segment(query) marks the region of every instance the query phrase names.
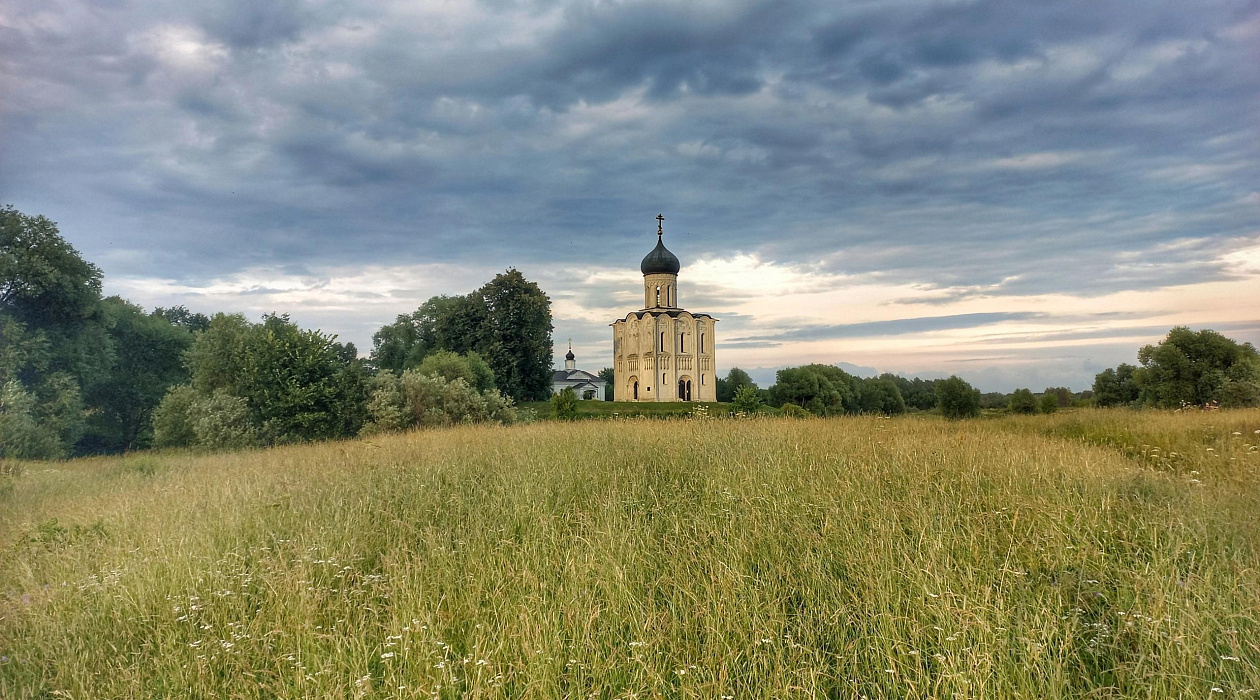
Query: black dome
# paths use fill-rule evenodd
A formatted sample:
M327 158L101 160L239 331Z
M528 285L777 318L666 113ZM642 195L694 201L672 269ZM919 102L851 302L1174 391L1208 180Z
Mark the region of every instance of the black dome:
M569 349L569 350L566 354L565 359L568 360L574 360L575 356L571 349Z
M665 273L676 274L680 271L680 263L677 257L664 247L662 239L658 236L658 242L655 248L641 261L641 271L644 275Z

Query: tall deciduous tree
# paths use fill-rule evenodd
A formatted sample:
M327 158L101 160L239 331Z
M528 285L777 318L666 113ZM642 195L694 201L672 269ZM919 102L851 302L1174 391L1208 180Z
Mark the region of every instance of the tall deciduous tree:
M141 308L118 297L110 297L102 301L103 318L113 349L113 362L106 372L83 386L85 402L94 409L88 419L87 429L79 445L79 452L114 452L148 446L151 440L151 414L171 386L187 382L189 374L183 360L184 354L193 343L193 333L184 327L173 325L162 315L145 313Z
M1255 405L1249 397L1260 391L1260 356L1250 343L1239 343L1212 330L1193 331L1185 327L1174 327L1159 345L1147 345L1140 349L1138 356L1142 366L1134 376L1140 391L1140 400L1147 405L1169 408L1178 407L1183 403L1201 405L1214 401L1236 405Z
M1093 399L1098 406L1105 407L1125 405L1133 405L1139 398L1140 390L1135 380L1136 367L1129 364L1122 363L1114 369L1109 368L1097 374L1092 387Z
M1021 388L1014 391L1010 398L1008 407L1012 413L1021 414L1036 414L1038 407L1037 400L1029 389L1025 388Z
M550 300L537 284L529 281L517 270L509 269L472 293L462 296L440 296L431 298L413 313L399 316L394 323L381 328L373 337L372 363L378 368L397 373L420 366L428 354L442 350L464 355L474 351L490 365L499 389L515 400L543 399L549 395L552 357Z
M857 392L853 389L857 379L833 365L812 364L799 367L780 370L776 373L776 383L770 390L771 403L777 406L793 404L821 416L840 414L857 409Z
M951 376L947 379L936 381L937 402L943 416L952 420L978 416L980 412L980 392L964 380L956 376Z
M863 413L880 413L886 415L898 415L906 412L906 406L897 384L887 379L875 378L868 378L860 381L858 403Z

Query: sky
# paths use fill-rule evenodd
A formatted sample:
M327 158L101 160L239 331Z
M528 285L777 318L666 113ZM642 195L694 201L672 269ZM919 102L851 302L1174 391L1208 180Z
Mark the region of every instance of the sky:
M1260 341L1260 0L1082 0L666 2L251 0L0 0L0 202L58 221L62 234L105 273L105 290L148 307L181 304L198 311L280 312L370 350L372 332L436 294L467 293L510 266L540 284L552 299L558 360L571 336L580 368L611 365L611 321L642 305L640 259L655 245L656 214L665 214L665 243L681 260L679 303L717 317L717 368L743 367L765 386L777 368L811 362L929 377L958 374L988 392L1062 385L1086 390L1099 369L1128 361L1175 324L1214 328L1240 340Z

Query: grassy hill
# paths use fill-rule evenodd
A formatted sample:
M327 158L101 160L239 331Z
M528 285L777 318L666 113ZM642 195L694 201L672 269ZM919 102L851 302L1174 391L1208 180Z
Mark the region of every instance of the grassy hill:
M1260 682L1260 411L1184 414L1082 411L1073 414L963 422L865 418L720 420L541 423L508 428L471 427L218 455L163 453L5 466L0 488L0 698L275 697L779 698L784 697L1254 697Z

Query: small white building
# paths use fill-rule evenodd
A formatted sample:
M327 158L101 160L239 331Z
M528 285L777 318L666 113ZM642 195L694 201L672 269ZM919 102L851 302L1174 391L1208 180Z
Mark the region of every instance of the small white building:
M554 370L552 384L553 394L557 394L566 388L572 388L579 399L584 400L605 400L605 387L607 382L597 375L575 368L575 356L572 350L572 343L570 338L568 351L565 357L565 370Z

